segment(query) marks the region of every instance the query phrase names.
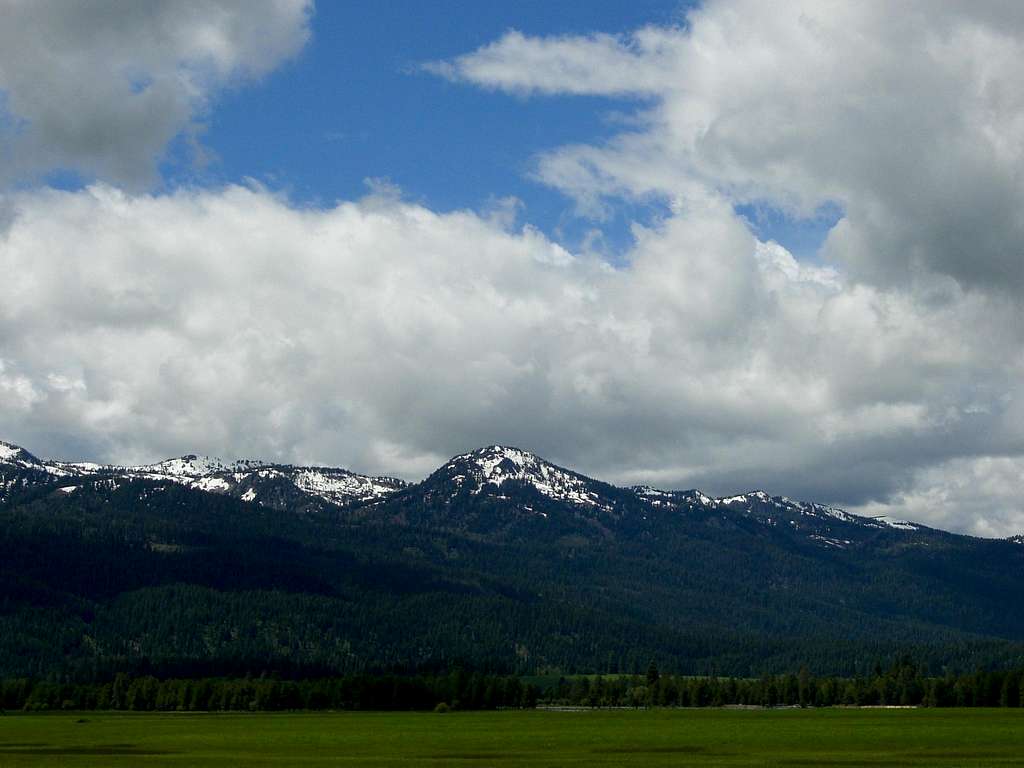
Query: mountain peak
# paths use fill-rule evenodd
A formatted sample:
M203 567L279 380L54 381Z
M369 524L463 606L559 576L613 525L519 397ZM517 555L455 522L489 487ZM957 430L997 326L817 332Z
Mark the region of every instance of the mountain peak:
M0 464L6 464L26 468L46 470L44 463L28 451L21 447L4 441L0 441Z
M589 506L603 506L597 487L598 482L567 469L558 466L532 453L513 446L493 444L452 458L433 475L443 477L456 486L456 492L466 486L475 495L483 491L496 492L508 481L525 483L533 487L539 493L552 499Z
M463 459L468 459L477 463L488 478L497 473L507 472L514 467L521 470L540 465L549 463L534 454L512 446L496 444L477 449L469 453L454 457L453 461Z
M18 446L8 443L4 441L0 441L0 462L9 463L15 461L22 460L22 456L29 453Z

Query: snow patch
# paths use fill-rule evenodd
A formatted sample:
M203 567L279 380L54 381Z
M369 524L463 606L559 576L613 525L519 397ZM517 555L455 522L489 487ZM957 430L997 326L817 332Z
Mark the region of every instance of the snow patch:
M218 477L204 477L191 484L192 487L209 492L226 492L230 490L231 486L225 479Z
M816 534L811 534L809 538L831 547L844 549L851 544L851 540L839 539Z
M22 451L20 448L6 443L0 442L0 461L6 462L18 458Z
M364 476L342 470L305 468L298 471L292 478L293 484L302 491L320 496L326 500L333 501L353 499L372 499L392 493L400 488L400 483L389 478L377 478Z
M891 521L885 521L888 527L896 529L914 531L922 527L910 521L904 520L893 520Z

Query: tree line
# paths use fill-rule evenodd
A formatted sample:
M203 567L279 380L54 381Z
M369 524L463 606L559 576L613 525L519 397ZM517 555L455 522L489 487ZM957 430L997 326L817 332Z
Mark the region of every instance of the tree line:
M926 677L915 662L903 659L884 670L877 666L872 674L858 677L813 676L804 669L798 673L747 678L662 675L652 663L645 675L577 676L538 683L511 676L456 670L448 674L427 676L366 675L300 680L281 680L270 677L177 679L119 674L108 682L64 683L23 678L0 681L0 707L7 710L252 711L319 710L478 710L545 706L632 707L805 706L1024 707L1024 669Z
M871 674L856 677L814 676L804 668L798 674L764 675L758 678L702 677L663 675L652 665L645 676L584 676L560 679L557 685L542 694L542 704L599 707L643 706L680 707L754 706L770 707L781 706L819 707L843 706L1005 707L1024 706L1024 670L985 671L939 676L926 676L919 665L907 659L901 659L886 670L877 665Z
M427 676L365 675L303 680L281 680L270 677L238 678L159 679L150 675L134 677L122 672L105 683L62 683L21 678L0 682L0 707L7 710L28 710L227 711L352 710L426 710L440 708L463 709L531 708L537 705L539 688L522 682L518 677L465 672L458 670L446 675Z

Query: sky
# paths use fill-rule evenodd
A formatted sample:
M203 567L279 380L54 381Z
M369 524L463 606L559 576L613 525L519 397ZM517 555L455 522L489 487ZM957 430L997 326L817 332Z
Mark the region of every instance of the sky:
M515 445L604 480L725 494L756 489L983 536L1024 533L1024 218L1024 8L1009 2L754 2L441 2L319 3L296 0L0 2L0 437L47 457L135 463L188 453L326 464L417 480L454 454L496 442Z

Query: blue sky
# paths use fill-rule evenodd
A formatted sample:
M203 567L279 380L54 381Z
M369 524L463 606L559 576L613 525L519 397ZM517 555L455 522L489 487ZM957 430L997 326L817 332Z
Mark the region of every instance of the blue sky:
M530 99L449 82L419 69L422 63L446 59L480 47L512 28L535 36L627 31L649 24L672 25L683 23L686 5L674 0L639 0L635 2L451 2L428 3L407 0L369 3L332 2L320 4L315 11L312 40L298 57L253 86L223 92L210 114L202 142L214 154L210 166L201 174L182 161L184 142L179 142L165 170L170 183L241 181L249 177L285 192L295 200L320 204L364 196L368 177L386 179L401 188L406 197L440 211L460 208L487 209L496 197L515 196L523 202L522 218L574 248L594 223L573 216L566 197L529 178L535 153L567 143L596 141L618 132L614 114L635 104L634 100L599 97L553 97ZM601 226L614 250L629 245L628 223L659 215L661 209L622 204Z
M598 96L549 96L531 98L449 82L420 69L423 63L448 59L485 45L512 28L535 37L626 32L648 25L682 26L689 4L672 0L570 2L415 2L405 0L375 3L323 2L314 13L311 41L299 55L255 84L222 91L207 115L200 139L208 162L198 169L186 138L179 138L171 147L162 170L167 185L239 183L252 178L300 203L323 205L366 195L366 179L384 179L399 187L406 198L441 211L463 208L486 210L500 198L512 195L524 203L519 217L572 249L580 248L587 233L599 228L608 258L614 261L631 245L630 224L657 222L666 211L657 200L641 204L620 199L601 222L578 216L564 195L531 178L536 154L565 144L601 142L622 130L621 117L635 109L639 99ZM742 210L761 239L776 239L798 255L811 258L837 217L832 210L810 221L796 221L768 207L757 212L749 205Z
M404 198L440 211L468 208L484 212L509 195L520 200L519 223L528 223L574 251L589 242L617 264L632 244L631 224L655 225L668 214L662 200L648 198L641 201L620 199L603 211L600 221L580 214L563 194L532 178L537 154L565 144L597 144L618 134L644 97L553 95L532 98L451 82L421 69L424 63L446 60L488 44L511 29L536 37L627 33L646 26L684 27L687 12L700 3L683 0L596 1L555 4L533 0L513 3L445 0L434 3L395 0L377 3L329 2L314 8L311 39L298 55L254 82L238 82L219 92L196 121L196 129L179 135L168 145L159 169L164 188L258 182L300 204L322 206L367 195L369 180L387 181L401 189ZM816 260L818 248L842 212L835 206L825 206L812 218L799 219L763 203L736 207L760 239L778 241L801 259ZM48 184L74 190L93 179L60 167L48 172ZM599 231L599 242L586 240Z

